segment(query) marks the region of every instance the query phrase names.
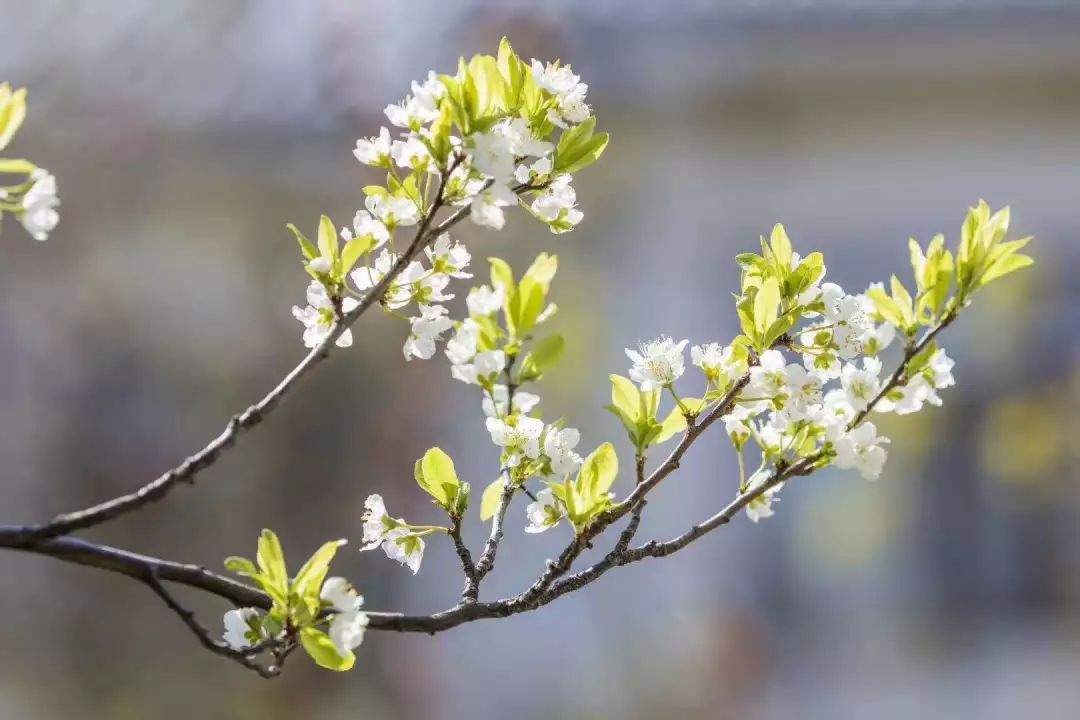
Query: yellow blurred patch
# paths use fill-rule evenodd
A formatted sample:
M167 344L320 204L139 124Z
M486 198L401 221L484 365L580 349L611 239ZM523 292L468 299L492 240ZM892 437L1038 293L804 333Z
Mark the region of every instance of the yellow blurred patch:
M1040 395L1017 395L1003 399L987 412L980 437L980 461L983 471L1011 483L1049 486L1064 481L1064 474L1058 472L1063 465L1068 448L1067 428L1071 426L1066 404L1060 396Z

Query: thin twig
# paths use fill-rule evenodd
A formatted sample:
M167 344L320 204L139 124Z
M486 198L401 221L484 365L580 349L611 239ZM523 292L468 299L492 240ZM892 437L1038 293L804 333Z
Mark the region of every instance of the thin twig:
M438 193L431 207L422 220L412 241L388 272L359 302L353 310L340 315L328 336L317 346L265 396L258 402L230 419L223 431L202 449L184 459L180 464L135 491L84 509L59 515L47 523L35 525L9 526L8 530L15 532L26 542L59 536L100 524L165 497L180 482L192 483L198 473L213 465L225 451L234 446L239 436L259 425L301 379L330 354L338 337L373 305L382 299L386 291L412 260L441 234L457 224L469 214L469 205L459 208L436 225L432 226L435 215L445 205L444 186L446 177L454 170L452 165L440 179ZM520 186L515 189L518 194L534 189L530 186Z
M480 557L476 563L472 576L467 576L461 600L466 603L477 602L480 585L487 574L493 569L498 547L503 537L505 517L513 496L518 488L513 482L512 474L509 468L504 468L502 472L505 478L504 483L492 521L491 531ZM515 358L511 356L507 358L503 371L505 376L507 390L506 415L513 413L513 399L517 387L513 380L513 366Z
M208 630L197 621L193 612L180 604L161 582L156 571L152 570L144 581L171 610L175 612L206 649L214 653L228 658L257 673L264 678L273 678L280 674L280 667L274 663L265 667L253 658L266 650L274 650L279 644L279 640L269 639L256 645L240 650L214 639Z

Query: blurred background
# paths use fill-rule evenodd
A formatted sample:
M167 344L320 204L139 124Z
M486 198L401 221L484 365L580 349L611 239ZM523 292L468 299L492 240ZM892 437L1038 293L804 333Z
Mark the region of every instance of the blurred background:
M30 116L8 154L29 157L58 176L63 220L45 245L9 221L0 236L0 452L3 462L0 522L34 522L136 488L215 435L230 414L263 394L303 355L291 309L306 287L286 221L311 229L321 211L346 224L376 173L351 157L354 140L386 123L380 111L430 68L450 69L459 55L493 51L504 33L524 57L563 58L584 76L599 123L614 135L606 156L575 181L586 219L575 233L556 237L518 213L499 234L465 223L458 232L477 260L498 253L522 268L541 249L559 253L561 270L552 289L569 354L540 387L547 417L564 416L583 430L583 448L613 438L630 465L621 428L605 411L608 371L626 372L623 347L660 334L726 342L738 331L729 294L738 280L732 258L782 219L799 250L824 250L831 280L854 290L907 268L906 239L945 231L952 242L969 203L1012 204L1015 231L1035 235L1036 268L995 285L945 338L959 378L942 408L881 423L894 442L885 476L873 484L843 472L790 484L773 519L755 526L742 518L670 559L629 566L537 612L426 637L369 633L352 674L320 672L297 654L282 678L270 683L205 652L151 593L130 580L40 557L0 552L0 718L162 718L742 718L1075 717L1080 703L1080 344L1080 210L1080 5L1039 1L571 2L0 2L0 78L30 89ZM375 313L356 327L356 346L337 354L265 423L211 470L151 508L86 533L98 541L218 568L226 554L251 555L261 527L277 529L293 564L330 536L359 540L363 497L381 491L393 513L424 523L438 518L412 481L412 461L435 443L448 450L477 491L492 479L497 463L473 389L450 380L446 360L402 363L400 322ZM431 612L453 604L461 586L450 544L433 541L417 578L377 553L344 552L335 566L360 586L371 609ZM717 509L735 492L734 457L719 436L696 445L680 473L656 493L638 538L667 537ZM518 503L487 597L520 591L566 540L566 528L526 537ZM191 592L182 595L216 629L225 605ZM465 535L476 548L485 530L473 516Z

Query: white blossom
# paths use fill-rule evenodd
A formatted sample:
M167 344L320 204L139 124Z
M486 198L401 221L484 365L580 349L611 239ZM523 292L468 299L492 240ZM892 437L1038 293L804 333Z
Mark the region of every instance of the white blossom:
M528 504L526 508L526 514L529 524L524 530L528 533L539 533L557 525L564 515L562 505L554 495L553 490L549 487L543 489L536 494L536 500Z
M385 541L389 534L402 528L402 523L390 517L386 510L383 498L378 494L372 494L365 499L365 511L363 515L363 543L361 550L365 551L373 549Z
M843 368L841 375L841 383L848 402L856 411L863 411L877 395L880 390L880 382L878 376L881 371L882 363L876 358L868 357L863 360L862 370L853 364L846 364Z
M864 479L875 479L879 477L888 454L882 445L888 443L888 439L877 435L876 427L871 422L864 422L841 437L834 443L836 454L835 464L842 469L856 469Z
M549 224L550 229L556 233L566 232L574 228L583 218L583 213L575 207L576 203L576 193L570 185L571 176L566 173L557 177L549 186L539 193L530 206L532 210L540 219Z
M354 215L352 228L342 228L341 233L342 238L347 242L355 238L370 237L372 244L372 250L377 249L387 242L389 238L389 232L385 225L365 210L358 210Z
M544 424L541 420L526 416L513 416L505 420L497 417L487 417L486 426L495 445L503 448L506 466L517 467L523 458L536 459L540 456L540 437L544 429Z
M734 378L739 372L741 365L734 357L733 347L729 345L725 346L715 342L705 345L696 345L691 347L690 354L692 363L703 371L707 377L714 381L723 376L730 380Z
M421 305L421 315L410 319L411 333L404 343L403 350L404 356L407 361L414 357L422 359L430 359L434 354L436 347L436 342L444 332L452 327L453 323L447 316L447 311L445 307L440 305Z
M390 122L395 126L417 130L423 125L437 119L439 114L438 105L438 100L446 91L444 86L433 71L429 71L427 79L423 83L413 82L411 95L405 97L400 103L388 105L384 112Z
M222 637L225 643L234 650L242 650L253 646L255 642L250 637L262 634L252 629L253 625L257 627L260 619L258 611L254 608L240 608L228 611L224 614L223 623L225 629Z
M60 203L57 193L57 184L54 176L43 168L35 168L29 177L34 181L21 200L22 209L18 214L18 218L28 233L38 241L44 241L59 222L59 215L56 209Z
M517 204L517 195L508 187L502 183L496 182L477 194L473 199L470 206L470 217L475 224L498 230L505 225L505 216L502 208Z
M369 619L366 613L357 610L348 612L336 612L331 620L328 630L328 634L339 655L346 656L362 643Z
M364 293L378 285L389 272L399 258L388 250L384 249L375 259L374 263L370 266L363 266L355 269L350 273L350 277L358 290Z
M785 370L786 380L786 393L788 397L789 403L786 409L792 419L805 419L811 406L821 402L823 384L821 379L817 374L807 371L803 366L796 364L788 364Z
M772 486L748 503L745 509L750 520L756 523L760 520L774 515L772 504L779 501L777 495L782 487L782 483ZM747 491L755 490L772 478L772 472L767 468L761 468L752 475L747 482Z
M532 74L538 85L555 96L558 103L558 109L549 112L548 119L562 128L566 128L568 123L580 123L589 117L591 111L585 101L587 89L587 85L580 82L580 77L573 73L570 66L557 63L544 64L533 58L531 65Z
M629 371L630 379L639 384L642 391L648 391L661 388L671 384L684 373L683 351L688 341L684 339L677 343L669 337L663 336L651 342L642 344L638 351L627 348L625 351L628 358L634 363Z
M851 404L845 391L839 388L834 388L825 394L822 404L813 417L815 423L824 429L826 440L834 442L847 431L847 426L855 419L856 411Z
M387 512L382 497L376 493L365 499L365 512L363 516L363 544L360 550L365 551L381 546L388 557L408 566L414 574L418 572L422 559L424 544L423 539L411 533L404 521L392 518Z
M464 244L452 242L448 233L441 233L431 247L425 248L425 252L435 272L445 273L451 277L461 279L467 279L472 277L471 273L464 272L471 260L471 256Z
M411 170L421 171L429 167L432 161L428 148L420 138L415 135L410 134L403 140L394 140L391 147L391 156L393 160L399 167Z
M784 357L780 351L771 349L761 353L758 364L750 368L750 381L741 396L753 399L755 404L750 405L759 411L765 409L769 404L769 400L775 398L778 405L783 406L788 394L788 369L795 366L787 364Z
M513 175L515 168L515 156L513 139L498 128L493 128L485 133L476 133L469 137L467 145L470 151L470 160L472 168L483 175L494 179L496 185L506 183Z
M419 262L413 261L402 275L403 284L415 283L414 296L418 303L422 306L453 299L454 295L445 292L450 282L450 276L445 273L425 270Z
M325 274L330 272L332 268L332 261L330 258L323 256L315 257L307 263L307 268L313 272L320 274Z
M320 592L320 599L328 604L336 612L351 612L359 609L363 604L363 597L359 595L347 579L340 577L330 577L325 579Z
M381 127L379 135L374 137L358 139L353 153L359 162L373 166L388 167L391 159L391 137L387 127Z
M294 317L304 325L303 340L305 346L311 348L317 347L328 337L335 323L333 303L327 294L324 286L320 282L313 280L307 290L307 307L293 306L292 311ZM347 327L336 339L335 344L340 347L349 347L352 343L352 332ZM348 313L359 304L354 298L345 298L341 300L342 313Z
M370 213L384 223L388 228L413 225L419 221L420 215L419 209L414 201L406 197L401 197L386 193L368 195L365 200L365 206Z
M500 417L507 414L507 407L508 389L506 385L497 384L493 386L490 393L485 393L482 403L482 409L486 417ZM510 413L515 415L528 413L539 404L540 399L538 395L520 390L516 390L513 397Z
M361 644L368 622L367 615L361 610L364 600L346 579L341 577L330 577L324 581L320 594L320 599L329 605L334 612L328 631L330 637L340 655L344 656Z
M578 430L573 428L560 429L553 425L548 427L547 431L544 437L544 454L548 456L553 474L560 476L564 476L577 470L581 465L583 461L582 457L573 450L580 441L580 434Z
M505 301L505 288L500 284L494 289L486 285L471 288L466 301L470 315L481 317L488 316L501 310Z
M736 447L740 447L748 438L750 434L750 427L747 421L756 413L751 407L745 404L737 403L730 412L721 418L725 425L725 431L736 445Z
M492 350L476 353L470 361L453 365L451 371L453 377L467 384L478 384L481 379L488 382L498 373L504 369L506 362L505 355L502 350Z
M519 183L527 185L534 184L539 184L545 182L551 174L553 167L553 163L550 156L545 156L538 159L530 165L522 164L518 165L514 173L514 177Z
M545 156L554 151L555 147L552 143L538 138L533 134L528 121L523 118L517 117L507 119L496 126L498 131L509 139L511 152L516 156L531 156L540 157Z
M939 407L942 401L936 390L952 386L956 383L951 371L955 362L945 354L945 350L939 348L929 360L926 366L903 384L891 390L887 396L877 403L875 410L882 412L894 412L900 415L910 414L919 411L926 402Z
M415 576L421 566L425 545L423 538L415 534L404 532L395 532L383 542L382 546L388 557L408 567Z
M454 334L446 343L445 354L452 365L463 365L470 362L477 352L477 344L479 333L479 325L471 318L463 321L456 329Z

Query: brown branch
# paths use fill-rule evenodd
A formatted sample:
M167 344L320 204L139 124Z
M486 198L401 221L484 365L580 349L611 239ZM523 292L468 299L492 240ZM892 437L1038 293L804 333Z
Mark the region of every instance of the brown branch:
M156 572L152 570L145 582L171 610L175 612L206 649L214 653L233 660L244 667L257 673L264 678L273 678L281 673L281 664L272 664L265 666L253 659L264 651L273 651L278 657L278 646L282 641L271 639L245 649L236 649L225 643L214 639L208 630L197 621L193 612L180 604L160 581Z
M373 305L383 297L395 279L416 256L441 234L460 222L470 211L467 205L456 210L437 225L431 227L435 216L445 203L444 191L445 179L454 168L453 164L440 179L437 196L418 227L413 240L384 277L362 298L354 309L341 315L329 335L317 346L261 400L231 418L221 433L199 451L191 455L178 465L132 493L122 495L88 508L60 515L45 524L6 527L9 532L17 533L25 542L60 536L103 523L165 497L180 482L193 483L196 475L214 464L224 452L233 446L241 435L260 424L298 382L330 354L337 338ZM531 188L525 187L517 190L523 192Z
M476 563L473 576L467 579L465 589L462 596L463 602L470 603L476 602L481 582L493 568L498 547L503 537L505 518L512 497L518 488L513 484L510 471L504 471L506 481L501 493L495 514L492 519L492 525L490 533L480 557Z
M452 517L449 533L454 545L460 561L465 579L465 584L463 590L463 598L466 596L472 586L477 583L476 576L476 567L472 559L471 552L465 544L462 537L461 530L462 517Z
M505 484L500 494L489 537L471 575L467 571L465 585L462 596L462 602L467 603L477 602L480 585L488 573L493 569L498 547L503 537L505 517L514 494L519 486L514 484L511 470L506 468L501 472L505 477ZM507 389L506 414L512 414L514 396L517 386L513 379L513 366L515 357L507 357L503 371L505 376ZM495 401L492 395L493 407Z

